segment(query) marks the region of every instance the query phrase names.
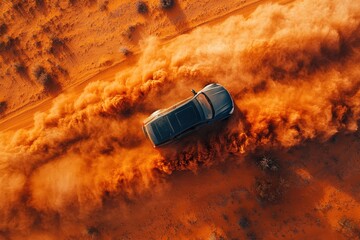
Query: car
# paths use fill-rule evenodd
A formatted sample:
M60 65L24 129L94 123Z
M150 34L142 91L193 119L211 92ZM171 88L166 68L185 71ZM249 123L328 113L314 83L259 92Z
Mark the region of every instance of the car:
M203 125L228 118L234 111L234 102L229 92L221 85L216 83L213 83L206 86L198 92L192 89L193 96L178 103L166 109L160 109L151 114L144 122L142 127L144 133L151 141L154 147L158 147L171 142L184 136Z

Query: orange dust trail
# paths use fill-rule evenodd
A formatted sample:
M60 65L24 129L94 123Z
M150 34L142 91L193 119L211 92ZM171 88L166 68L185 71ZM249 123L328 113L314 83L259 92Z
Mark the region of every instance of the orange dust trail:
M80 96L68 94L57 98L49 112L36 114L34 128L3 133L0 137L0 186L2 193L0 200L0 236L5 235L4 239L23 239L25 234L29 239L41 236L47 239L65 239L72 235L79 240L84 233L76 231L76 226L86 226L90 220L99 217L122 218L127 216L114 216L104 211L104 203L116 199L112 206L126 210L126 203L135 201L153 191L159 191L166 185L164 176L180 169L192 169L224 161L230 156L245 154L257 147L284 148L298 145L309 139L327 139L336 133L356 131L360 117L360 72L358 65L360 58L360 3L353 1L322 0L318 1L305 0L296 2L291 6L269 5L261 6L247 19L240 16L231 17L219 25L208 27L204 26L188 34L182 35L168 45L162 47L154 37L143 43L143 53L135 67L118 73L115 80L108 82L96 82L89 84ZM193 136L185 139L175 147L169 147L163 150L154 150L141 131L142 121L156 108L167 107L190 95L189 88L199 89L209 82L218 82L230 90L237 107L233 117L217 130L199 132L199 136ZM104 226L104 231L112 231Z

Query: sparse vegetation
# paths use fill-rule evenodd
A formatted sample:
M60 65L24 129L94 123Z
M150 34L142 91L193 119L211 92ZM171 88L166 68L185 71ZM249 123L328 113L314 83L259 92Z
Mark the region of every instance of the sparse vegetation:
M248 218L244 216L242 217L241 218L239 222L239 225L244 229L248 228L250 226L250 222Z
M258 160L258 164L261 168L261 169L265 171L265 170L269 170L274 172L278 171L279 168L276 162L276 161L271 158L267 156L263 156L262 158Z
M248 232L250 233L246 233L248 234L246 235L248 240L254 240L258 239L255 233L253 232Z
M142 1L138 1L140 2L137 2L137 12L141 14L146 14L148 11L148 7L146 3Z
M161 7L164 9L171 9L174 5L175 4L174 0L160 0Z
M13 9L19 13L23 15L24 15L24 11L22 2L13 2L12 5Z
M45 6L45 4L44 0L36 0L36 6L41 8Z
M99 229L93 226L91 228L90 226L87 230L88 235L92 236L97 237L101 234L100 233Z
M34 68L33 74L35 77L37 82L43 86L45 90L51 92L55 92L57 91L59 87L57 83L55 82L53 77L48 73L47 72L43 66L38 66Z
M269 179L258 179L255 184L255 190L259 200L265 203L275 203L279 202L284 193L288 187L289 187L287 182L282 178L278 178L280 179L273 179L275 180Z
M133 34L134 33L136 29L136 25L132 25L130 26L129 26L125 33L122 35L124 35L129 39L131 39Z
M108 5L109 1L107 0L106 0L100 5L99 9L100 11L104 11L108 10Z
M36 66L33 71L33 75L34 75L36 79L39 79L42 74L46 73L45 68L42 66Z
M338 222L339 227L338 230L339 231L346 237L349 239L359 239L360 237L360 229L356 222L346 217L342 217Z
M262 201L269 202L274 202L278 199L279 193L276 189L271 181L267 180L258 180L255 187L258 198Z
M7 31L8 29L7 25L5 23L1 23L3 24L0 24L0 36L4 35Z
M7 106L7 102L5 101L0 101L0 114L1 114L6 110Z
M0 52L4 52L9 51L15 46L16 39L15 39L11 37L7 37L7 40L5 41L0 41Z
M23 64L25 63L19 62L14 64L15 70L17 73L22 74L26 74L26 70L27 70L25 65Z
M90 7L97 3L97 0L87 0L82 2L86 3L85 4L85 6ZM77 3L77 0L76 1Z
M64 49L66 45L65 44L65 40L57 37L52 37L51 40L51 44L49 49L48 52L52 54L56 54L60 52Z
M41 41L36 41L35 46L39 49L41 49L42 46Z
M45 88L49 88L47 87L52 83L53 79L52 79L51 75L45 72L46 73L41 74L39 78L37 79L39 83L45 87Z
M68 75L69 74L67 70L60 65L58 64L57 63L56 68L57 70L61 72L60 73L64 75Z
M6 43L7 42L1 41L0 42L0 52L2 52L6 51L7 48Z
M64 42L65 41L57 37L53 37L51 38L52 46L56 47L57 46L61 46L65 44Z
M125 56L130 56L132 53L132 51L127 48L124 47L120 49L120 52Z

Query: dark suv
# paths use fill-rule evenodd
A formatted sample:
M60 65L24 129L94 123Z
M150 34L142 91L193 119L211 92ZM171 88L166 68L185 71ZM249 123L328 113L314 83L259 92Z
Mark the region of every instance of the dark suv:
M197 93L192 89L194 96L190 98L178 103L171 107L166 109L161 109L153 113L144 121L143 128L144 133L151 141L155 147L168 143L186 134L201 125L229 117L234 112L234 104L232 98L227 90L219 84L213 83L206 86Z

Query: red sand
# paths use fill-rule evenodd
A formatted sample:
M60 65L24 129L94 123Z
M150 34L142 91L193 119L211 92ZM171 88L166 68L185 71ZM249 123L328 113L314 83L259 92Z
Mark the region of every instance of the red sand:
M360 239L360 174L360 136L359 129L360 109L359 46L360 6L356 3L325 0L314 3L310 0L296 1L285 6L267 5L265 1L178 1L174 9L166 12L160 9L157 1L148 1L149 11L145 16L136 12L136 3L132 1L74 1L21 1L1 3L2 21L7 24L1 35L0 90L1 100L8 103L0 121L0 186L2 193L0 200L0 239L261 239ZM163 149L153 149L141 132L141 121L158 107L166 107L190 94L189 89L202 87L209 81L218 81L230 90L237 106L234 115L224 124L206 128L176 144ZM36 65L42 65L56 84L51 86L41 85L34 74ZM125 57L123 48L134 53ZM147 39L153 35L161 39Z

